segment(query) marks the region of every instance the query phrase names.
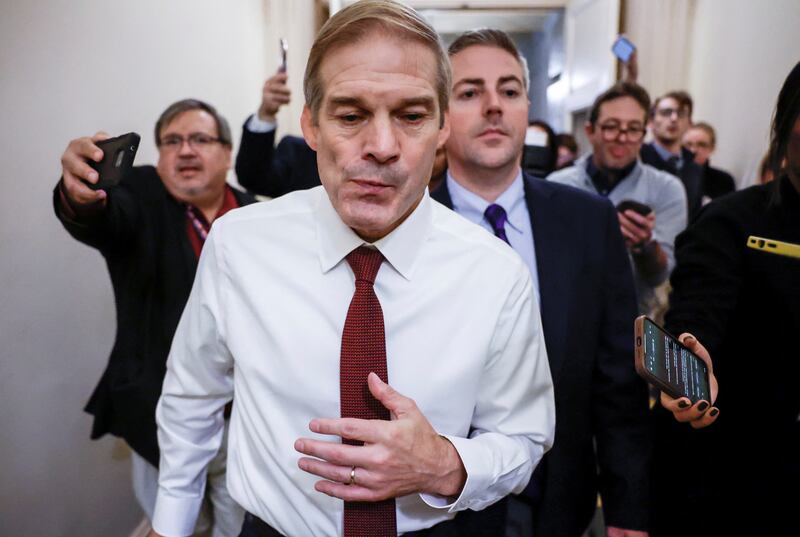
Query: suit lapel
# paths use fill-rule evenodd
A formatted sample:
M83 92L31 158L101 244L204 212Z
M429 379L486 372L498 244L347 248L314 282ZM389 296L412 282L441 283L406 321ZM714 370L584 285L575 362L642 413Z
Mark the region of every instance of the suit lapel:
M540 308L543 328L552 378L556 378L561 370L566 344L567 321L571 300L571 283L576 265L575 252L570 247L572 232L566 224L568 216L561 214L559 203L553 203L554 192L548 184L536 179L525 179L525 196L530 215L534 240L541 301Z

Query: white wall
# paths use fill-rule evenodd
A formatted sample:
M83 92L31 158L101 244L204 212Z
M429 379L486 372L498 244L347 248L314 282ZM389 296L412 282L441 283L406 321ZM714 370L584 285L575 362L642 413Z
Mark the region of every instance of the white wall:
M2 194L0 201L0 337L0 518L3 535L88 536L126 536L141 516L130 491L127 451L110 438L97 442L89 441L91 418L81 411L105 365L115 329L113 298L104 263L97 253L71 239L56 220L51 207L51 191L60 173L59 158L69 139L103 129L113 134L135 130L143 136L137 163L151 163L157 158L151 129L159 113L172 101L191 96L212 102L230 121L236 137L245 117L257 108L263 79L277 67L277 34L271 31L276 2L194 0L115 2L103 0L35 0L3 2L0 24L0 155ZM283 31L305 28L302 38L294 39L295 52L313 29L312 11L306 8ZM291 74L305 58L294 57ZM293 10L304 2L291 2Z
M747 0L698 0L694 17L687 86L695 101L694 121L709 121L718 131L718 148L711 161L716 165L730 170L736 178L739 186L753 184L760 160L767 148L770 122L780 86L791 69L800 59L800 3L796 0L771 0L767 3Z
M718 133L718 149L712 160L715 165L729 170L737 180L739 187L753 184L759 162L767 146L770 121L779 88L791 68L800 58L800 41L797 30L800 26L800 3L796 0L773 0L761 2L752 0L629 0L625 5L625 31L639 47L640 69L639 81L654 97L674 89L685 89L692 95L695 105L693 120L710 122Z

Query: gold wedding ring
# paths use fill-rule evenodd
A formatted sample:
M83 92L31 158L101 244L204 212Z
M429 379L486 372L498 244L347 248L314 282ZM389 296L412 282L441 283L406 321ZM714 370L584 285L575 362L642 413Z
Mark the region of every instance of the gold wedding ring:
M351 469L350 476L349 485L355 485L356 483L356 479L355 474L356 468L354 465Z

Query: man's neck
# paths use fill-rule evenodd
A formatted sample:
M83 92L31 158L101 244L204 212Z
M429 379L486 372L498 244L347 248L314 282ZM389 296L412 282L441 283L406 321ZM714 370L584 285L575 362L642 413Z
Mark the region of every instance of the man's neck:
M206 196L187 201L201 212L209 224L212 223L224 203L225 193L224 187L220 193L212 196Z
M655 143L659 145L664 149L674 155L681 156L681 147L680 140L676 139L672 141L668 141L661 139L655 139Z
M460 185L488 202L493 203L504 192L509 188L519 174L521 169L518 161L501 169L493 169L474 167L467 169L454 162L450 161L448 165L450 174Z

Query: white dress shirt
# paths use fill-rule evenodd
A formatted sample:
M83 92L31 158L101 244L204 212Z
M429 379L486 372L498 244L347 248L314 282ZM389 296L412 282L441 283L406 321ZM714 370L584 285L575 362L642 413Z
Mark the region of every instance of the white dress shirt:
M521 167L516 177L509 187L492 203L499 205L505 210L507 217L506 234L510 245L522 258L531 271L532 282L537 303L540 303L539 285L535 249L535 244L529 210L525 198L523 177ZM454 211L472 222L479 225L494 235L493 227L485 216L485 211L491 203L462 186L451 174L448 169L446 180Z
M286 536L341 536L344 502L313 490L318 477L298 469L294 441L300 437L338 438L312 434L307 427L313 417L340 417L339 368L342 329L355 286L354 276L344 256L365 242L340 220L322 186L232 211L216 221L204 247L191 294L174 338L157 415L161 453L159 491L153 524L156 531L168 536L190 534L203 497L204 469L221 444L224 405L235 395L229 435L228 483L231 496L246 509ZM396 230L374 244L386 258L373 285L385 316L388 383L414 401L435 429L454 443L468 474L463 490L455 501L418 493L396 499L398 533L423 529L454 517L457 510L483 508L511 492L521 492L538 462L552 443L554 431L553 391L537 304L532 291L530 272L513 249L433 200L426 194L418 206Z

